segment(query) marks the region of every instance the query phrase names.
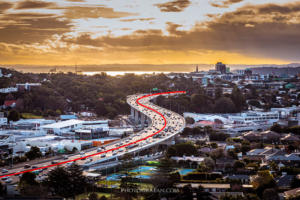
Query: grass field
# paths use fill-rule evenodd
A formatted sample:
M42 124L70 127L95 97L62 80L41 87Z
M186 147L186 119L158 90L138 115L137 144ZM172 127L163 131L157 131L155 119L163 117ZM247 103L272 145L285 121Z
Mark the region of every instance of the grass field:
M22 118L27 119L40 119L44 117L41 116L35 115L31 113L22 113L21 116Z

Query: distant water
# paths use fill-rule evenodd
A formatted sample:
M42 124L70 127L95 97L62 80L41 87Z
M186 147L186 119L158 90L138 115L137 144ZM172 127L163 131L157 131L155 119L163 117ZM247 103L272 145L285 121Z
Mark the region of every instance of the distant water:
M113 76L124 75L130 73L132 73L136 75L149 74L158 74L162 73L167 74L172 72L160 71L95 71L93 72L83 72L81 73L85 75L89 75L91 76L97 74L101 74L103 72L107 74L108 75Z

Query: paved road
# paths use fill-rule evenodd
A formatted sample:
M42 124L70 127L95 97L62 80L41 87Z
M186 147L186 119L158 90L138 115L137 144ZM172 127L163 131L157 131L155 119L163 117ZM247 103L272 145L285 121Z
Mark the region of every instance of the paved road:
M185 126L185 121L183 117L176 113L160 107L152 103L151 100L159 95L169 95L169 93L160 93L152 95L138 94L129 96L127 99L127 103L132 107L149 117L151 120L150 126L137 133L131 135L123 139L107 145L99 152L96 148L92 149L87 152L70 156L67 160L59 159L54 162L50 160L45 160L35 164L36 169L25 170L23 166L12 169L7 173L0 176L1 178L10 176L15 183L18 179L18 175L11 175L16 173L21 174L27 171L42 170L41 176L46 173L49 169L48 167L52 167L60 164L63 165L67 165L75 161L78 165L89 166L96 165L100 162L116 158L125 154L126 153L136 152L155 145L169 139L182 131ZM181 93L185 93L181 91L172 93L172 94Z

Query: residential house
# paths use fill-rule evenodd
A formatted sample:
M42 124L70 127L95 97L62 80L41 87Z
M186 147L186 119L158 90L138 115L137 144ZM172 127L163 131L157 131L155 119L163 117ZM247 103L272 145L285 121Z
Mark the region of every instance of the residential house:
M5 108L3 109L12 108L16 107L17 103L17 100L5 100L4 103L3 108Z

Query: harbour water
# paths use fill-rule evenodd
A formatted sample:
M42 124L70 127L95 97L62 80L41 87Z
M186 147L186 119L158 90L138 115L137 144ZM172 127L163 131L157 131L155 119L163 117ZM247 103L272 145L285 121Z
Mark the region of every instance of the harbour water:
M91 71L89 72L82 72L82 74L87 75L94 76L92 75L101 74L103 72L107 74L108 75L112 76L125 75L125 74L132 73L136 75L149 74L158 74L162 73L167 74L172 72L162 71Z

